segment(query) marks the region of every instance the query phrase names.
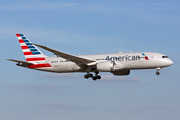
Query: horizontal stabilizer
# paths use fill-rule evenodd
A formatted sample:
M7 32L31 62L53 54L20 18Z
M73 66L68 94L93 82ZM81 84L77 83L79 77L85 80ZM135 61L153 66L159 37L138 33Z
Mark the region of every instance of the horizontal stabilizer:
M7 60L20 63L27 65L33 65L33 63L23 61L10 59L5 59Z

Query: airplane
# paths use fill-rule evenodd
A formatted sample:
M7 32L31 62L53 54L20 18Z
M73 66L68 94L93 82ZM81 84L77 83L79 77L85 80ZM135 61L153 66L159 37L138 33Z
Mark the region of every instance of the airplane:
M99 72L111 72L112 74L117 76L128 75L130 74L130 70L149 69L156 69L156 75L157 75L161 74L159 72L162 68L170 66L173 64L172 60L163 54L152 52L136 52L124 53L120 52L111 54L105 54L83 55L74 55L62 52L45 46L32 43L24 34L16 34L23 52L26 59L26 61L23 61L11 59L6 59L17 63L16 65L27 68L37 70L49 72L62 73L83 72L85 72L84 78L86 79L91 78L94 80L101 79ZM43 54L37 47L39 47L53 53L56 56L52 57L49 57ZM95 74L94 76L92 73L93 71Z

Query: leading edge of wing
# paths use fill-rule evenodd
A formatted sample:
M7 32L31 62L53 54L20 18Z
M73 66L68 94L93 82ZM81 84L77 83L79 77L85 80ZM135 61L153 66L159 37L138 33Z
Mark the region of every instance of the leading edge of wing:
M69 54L59 51L52 49L42 45L35 44L33 43L35 45L50 52L54 53L54 55L58 55L56 56L61 57L68 60L78 64L87 64L93 62L97 62L94 60L90 59L77 56Z

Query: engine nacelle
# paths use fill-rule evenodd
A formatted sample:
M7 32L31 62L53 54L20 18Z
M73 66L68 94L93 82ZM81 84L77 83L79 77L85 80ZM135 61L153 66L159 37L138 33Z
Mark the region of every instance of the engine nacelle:
M101 61L103 62L98 62L96 65L97 70L100 72L111 72L115 71L115 62L111 61Z
M112 72L113 74L118 76L129 75L130 74L130 70L120 70L122 71L118 71Z

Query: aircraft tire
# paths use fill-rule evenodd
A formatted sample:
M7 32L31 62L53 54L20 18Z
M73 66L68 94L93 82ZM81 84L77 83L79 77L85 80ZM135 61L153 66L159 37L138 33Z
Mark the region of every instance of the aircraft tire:
M161 73L157 72L156 71L156 75L159 75Z
M96 75L97 79L99 79L100 81L101 78L102 77L98 75L97 77Z
M87 79L89 78L89 75L84 75L84 78Z
M88 76L92 78L93 76L93 74L88 74L90 75Z
M93 80L97 80L97 77L92 77Z

